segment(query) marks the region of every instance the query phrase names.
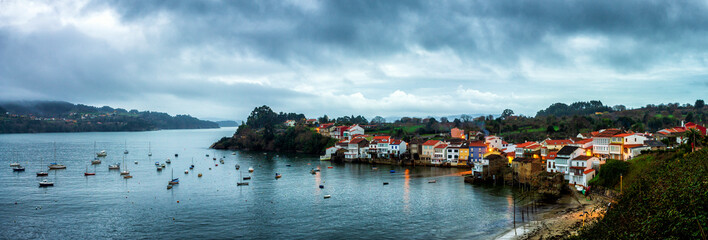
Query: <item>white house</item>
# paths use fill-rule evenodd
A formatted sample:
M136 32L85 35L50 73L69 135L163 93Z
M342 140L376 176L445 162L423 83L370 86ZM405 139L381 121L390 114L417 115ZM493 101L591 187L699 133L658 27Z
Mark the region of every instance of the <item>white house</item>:
M576 146L565 146L559 150L556 154L555 163L555 172L559 172L564 174L564 180L570 180L570 168L571 160L581 155L585 154L585 150Z
M587 183L591 178L586 178L585 171L595 168L599 168L600 162L599 158L592 156L583 155L579 155L571 159L569 169L569 183L571 184L580 185L584 187L588 186Z
M288 120L286 121L285 121L284 125L289 126L287 127L291 127L295 126L296 122L295 120Z
M398 139L393 139L389 145L389 152L391 156L396 156L396 157L406 152L407 145L406 142L403 141Z
M501 149L504 148L504 142L501 137L491 135L486 137L485 138L485 144L486 144L491 148Z
M365 130L361 127L358 125L354 125L352 126L351 126L346 130L343 133L343 139L348 139L352 136L359 134L363 135L365 132Z
M610 151L610 140L612 136L619 134L622 131L618 129L604 129L599 131L598 135L593 136L593 142L592 140L593 148L593 153L597 156L602 157L600 158L605 158L609 157Z
M343 147L337 146L335 144L335 146L327 148L324 155L319 158L322 160L327 160L331 159L332 155L336 153L336 151L342 148Z
M431 162L433 164L442 164L446 159L446 153L448 146L447 144L441 144L436 146L435 146L433 150L433 154Z
M453 166L457 166L459 160L459 156L461 147L459 146L450 146L446 148L445 153L445 162L449 163Z

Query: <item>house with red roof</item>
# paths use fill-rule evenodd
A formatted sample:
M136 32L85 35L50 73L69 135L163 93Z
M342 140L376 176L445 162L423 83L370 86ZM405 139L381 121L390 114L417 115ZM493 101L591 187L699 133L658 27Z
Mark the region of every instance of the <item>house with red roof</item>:
M433 149L433 155L431 161L432 164L442 164L446 159L446 153L448 146L448 145L443 143L443 144L436 145Z
M488 147L496 149L500 149L504 148L503 140L501 137L493 135L490 135L485 137L485 145L486 143Z
M570 162L568 176L569 174L569 184L578 185L584 187L588 187L588 181L594 177L594 173L592 173L593 168L599 168L599 165L603 163L599 158L592 156L583 155L579 155L573 158L572 158Z
M575 143L571 140L567 139L559 139L555 140L549 139L547 139L543 141L542 140L541 145L542 147L546 147L549 151L556 151L560 150L563 146L569 145Z
M480 141L471 141L468 145L469 150L469 155L467 163L468 165L472 165L472 164L481 162L484 158L484 155L488 152L488 148L486 144L484 142Z
M349 127L344 131L343 130L342 137L344 139L350 139L350 136L357 135L363 135L365 132L365 130L361 127L360 126L355 124Z
M422 152L420 156L422 160L432 160L433 155L435 147L441 144L443 144L441 141L437 140L428 140L422 144Z
M356 138L351 140L350 140L347 145L347 151L345 154L345 159L353 160L354 159L364 158L368 158L368 153L369 141L364 138Z
M330 134L333 130L335 126L334 127L334 123L323 123L325 124L320 124L316 129L319 134L326 136L330 136Z
M398 139L393 139L389 144L389 155L393 157L398 157L402 154L406 152L407 148L407 144L405 141Z
M524 156L524 153L531 153L536 151L540 151L542 145L536 142L526 142L521 144L516 145L515 154L516 152L516 157L519 158Z
M392 138L389 136L374 136L371 142L370 143L369 153L373 156L374 156L381 158L388 158L389 156L389 146L391 142Z

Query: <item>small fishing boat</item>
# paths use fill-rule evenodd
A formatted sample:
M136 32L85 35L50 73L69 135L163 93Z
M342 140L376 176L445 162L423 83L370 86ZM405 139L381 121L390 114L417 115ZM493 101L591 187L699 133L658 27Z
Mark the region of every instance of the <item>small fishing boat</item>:
M23 172L25 171L25 167L21 166L15 166L17 167L13 167L13 171L16 172Z
M275 173L275 178L278 179L282 177L282 175L278 173Z
M202 177L202 173L198 173L198 177Z
M173 187L173 185L169 184L167 185L167 189L172 189Z
M134 164L138 164L138 161L134 161Z
M376 167L372 167L372 170L378 170L378 168Z
M88 166L87 166L85 171L84 176L93 176L95 175L95 171L91 173L89 172L88 171Z
M171 162L172 161L168 158L165 162L165 163L170 164Z
M435 183L438 181L434 179L433 180L429 180L428 183Z
M164 164L163 162L160 166L163 168L167 167L166 166L165 162Z
M39 181L39 186L41 187L45 187L54 186L54 183L52 182L50 182L46 179L42 180L40 183Z
M383 185L389 185L389 183L387 182L383 182Z
M291 167L291 164L287 164L286 167Z
M331 169L333 168L333 166L329 166L326 168Z
M129 179L134 178L130 175L124 175L123 178L125 179Z
M393 170L390 170L390 173L395 173L397 171Z
M209 157L211 155L207 154L206 153L206 157Z
M319 185L319 188L322 189L324 188L324 185Z
M235 165L236 170L239 170L240 169L240 165L238 164Z
M220 165L218 164L218 163L214 165L216 166Z
M324 199L328 199L331 198L331 195L324 195Z
M104 150L101 151L96 153L97 157L105 157L107 156L107 152Z
M192 158L192 162L189 168L190 170L193 169L194 169L194 165L193 156Z
M116 170L120 169L120 165L119 163L115 163L108 166L109 171L110 170Z
M20 163L14 162L16 163L12 163L11 162L10 167L17 167L21 166Z
M148 155L149 157L152 156L151 149L151 144L149 141L149 148Z
M254 172L254 171L253 167L249 167L248 171L250 172Z
M52 162L49 166L49 169L66 169L66 166L61 164L53 163Z
M243 181L241 182L237 182L237 186L249 185L249 183L247 182L243 182ZM250 175L249 177L244 177L241 179L246 180L250 179ZM241 170L240 172L239 170L239 175L242 176Z
M315 175L317 171L316 172L314 168L312 169L311 169L310 173L314 175Z
M156 168L157 171L162 171L163 170L162 167L158 166Z
M236 152L232 152L231 156L232 155L236 155Z
M214 162L216 159L214 156L213 158Z
M189 172L188 168L187 170L184 171L185 174L188 174Z
M178 154L176 153L173 155L176 157L178 157Z
M160 163L159 162L155 162L156 167L157 166L160 166Z
M224 164L224 160L223 159L219 161L221 162L219 163Z
M251 176L246 176L248 177L244 177L241 179L246 180L250 180L251 178Z

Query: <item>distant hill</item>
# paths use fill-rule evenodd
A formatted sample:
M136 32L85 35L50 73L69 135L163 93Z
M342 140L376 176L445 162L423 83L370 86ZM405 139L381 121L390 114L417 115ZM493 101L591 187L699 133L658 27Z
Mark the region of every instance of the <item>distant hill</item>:
M17 101L13 102L0 102L0 133L27 133L50 132L76 132L99 131L141 131L165 129L185 129L218 128L218 124L214 122L201 120L188 115L181 115L171 116L167 113L121 109L107 106L97 107L60 101Z
M239 125L240 124L236 121L230 120L227 120L223 121L216 121L216 122L219 126L220 127L238 127Z

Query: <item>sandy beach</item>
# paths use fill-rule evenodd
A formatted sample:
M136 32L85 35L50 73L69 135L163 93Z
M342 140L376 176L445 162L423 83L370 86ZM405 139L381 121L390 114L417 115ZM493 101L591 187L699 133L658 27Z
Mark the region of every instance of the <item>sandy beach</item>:
M526 240L549 239L558 239L575 234L583 227L583 213L587 213L585 220L586 225L594 219L600 216L604 213L608 200L602 197L594 196L586 198L576 192L571 195L565 195L559 199L557 203L548 205L541 208L540 212L532 216L532 220L524 223L516 228L509 231L496 238L499 239L519 239Z

